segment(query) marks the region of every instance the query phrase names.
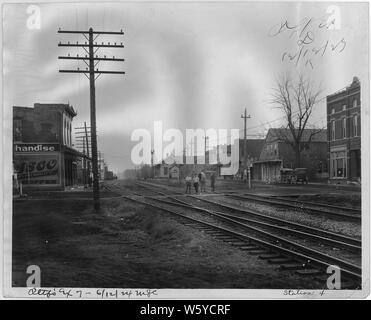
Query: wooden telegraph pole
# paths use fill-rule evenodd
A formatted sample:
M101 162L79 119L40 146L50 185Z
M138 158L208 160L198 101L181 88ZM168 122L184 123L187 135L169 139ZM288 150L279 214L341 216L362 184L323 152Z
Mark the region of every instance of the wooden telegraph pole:
M100 61L124 61L124 59L118 59L113 56L112 58L94 56L99 48L124 48L123 44L110 44L110 42L107 44L97 44L95 41L99 35L124 35L123 31L117 32L102 32L94 31L91 27L88 31L64 31L59 29L57 33L74 34L78 34L83 35L88 42L72 44L59 42L58 47L80 47L84 49L87 54L83 57L75 56L77 57L65 56L59 56L58 59L66 59L83 60L88 67L84 70L80 70L78 67L77 70L58 70L62 73L82 73L89 79L90 85L90 109L91 143L92 160L93 182L93 188L94 208L99 211L100 205L99 187L98 164L97 146L96 125L96 111L95 88L95 82L101 74L126 74L122 71L105 71L95 68Z
M249 188L251 188L250 168L251 167L247 167L247 119L251 118L251 116L249 114L247 117L247 111L245 107L244 115L240 115L242 116L240 117L244 119L244 163L244 169L247 169L248 171Z

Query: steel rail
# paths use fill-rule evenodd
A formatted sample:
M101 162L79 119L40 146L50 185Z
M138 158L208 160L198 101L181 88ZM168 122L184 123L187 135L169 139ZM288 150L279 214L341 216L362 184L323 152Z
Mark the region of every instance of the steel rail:
M352 251L361 252L361 245L356 245L352 243L346 242L349 239L346 237L341 241L332 239L327 237L327 232L323 230L315 230L323 233L318 235L289 228L275 225L268 223L241 217L237 217L229 214L199 207L193 205L182 201L177 199L178 203L171 202L161 199L150 197L148 197L156 201L157 201L172 205L177 205L196 210L202 212L221 218L234 223L237 225L250 228L250 226L235 220L239 220L241 221L276 230L281 231L306 238L310 238L316 240L328 243L339 247L346 248ZM349 238L352 240L356 240L357 239ZM168 198L173 199L172 196Z
M218 203L218 202L203 198L192 195L187 195L189 197L221 207L238 213L245 214L274 223L283 224L304 232L328 238L331 237L331 240L335 240L341 242L349 244L350 248L353 248L357 250L361 250L362 241L358 239L325 230L305 225L295 222L289 221L279 218L266 215L259 212L253 211L249 209L236 208L225 204ZM185 202L175 198L162 192L153 190L153 191L172 199L173 200L185 204L189 204Z
M289 249L249 235L243 234L227 228L211 224L207 222L190 217L170 209L145 201L122 195L123 198L167 212L183 218L209 227L223 232L243 240L253 242L260 246L269 250L272 250L281 254L287 255L305 263L305 264L317 267L324 271L326 271L329 265L335 265L339 267L343 275L360 282L362 279L361 268L346 261L333 257L327 255L317 251L291 242L272 235L268 233L266 233L270 238L278 242L289 244L293 247ZM301 252L295 250L301 250ZM297 249L293 250L293 248Z
M243 196L241 195L231 194L226 197L229 197L242 200L249 200L281 206L286 207L294 208L298 209L299 208L303 210L307 210L314 213L318 213L322 215L325 214L325 215L337 217L359 222L361 221L361 216L356 214L337 213L332 211L325 210L308 207L300 206L288 202L272 199L271 199L254 195Z

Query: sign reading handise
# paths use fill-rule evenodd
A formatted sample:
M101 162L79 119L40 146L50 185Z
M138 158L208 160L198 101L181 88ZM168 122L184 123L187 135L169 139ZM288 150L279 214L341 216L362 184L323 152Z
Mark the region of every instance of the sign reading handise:
M41 143L28 143L26 144L14 144L14 152L22 153L26 153L45 152L53 152L61 150L59 144Z

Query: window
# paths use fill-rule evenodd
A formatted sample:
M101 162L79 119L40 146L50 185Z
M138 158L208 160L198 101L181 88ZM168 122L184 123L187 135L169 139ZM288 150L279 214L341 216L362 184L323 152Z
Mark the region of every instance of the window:
M345 111L347 106L345 105L342 106L342 111Z
M331 152L330 155L330 167L331 177L334 178L346 178L347 176L347 172L346 151L339 151L335 152Z
M14 119L14 130L13 137L15 142L21 142L22 140L22 119L16 119L18 118Z
M332 121L331 124L331 140L335 140L335 121Z
M68 122L68 134L69 146L73 145L72 144L71 128L71 122Z
M335 112L335 108L332 108L331 113L332 114L336 113Z
M65 145L67 140L66 133L66 119L64 119L64 123L63 136L64 141L63 141Z
M355 115L353 117L353 136L356 137L358 133L358 117L359 116Z
M342 123L342 138L346 138L346 118L343 118Z
M353 102L353 108L357 107L357 99L354 99Z

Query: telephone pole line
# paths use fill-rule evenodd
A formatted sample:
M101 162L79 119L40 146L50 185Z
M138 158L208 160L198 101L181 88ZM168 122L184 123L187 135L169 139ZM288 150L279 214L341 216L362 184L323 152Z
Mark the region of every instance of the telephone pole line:
M205 157L205 163L207 166L208 162L208 149L207 151L208 146L207 142L209 138L210 137L205 135L204 140Z
M101 35L124 35L123 31L117 32L105 32L93 31L93 27L88 30L90 31L68 31L59 29L57 33L72 34L79 34L84 36L87 42L83 43L76 42L76 44L59 42L58 47L80 47L84 49L87 54L83 57L75 56L77 57L65 56L59 56L58 59L72 60L71 59L84 61L87 66L86 70L80 70L78 67L77 70L58 70L62 73L82 73L89 79L90 85L90 116L91 138L92 165L93 177L93 192L94 206L95 210L99 210L100 206L99 184L98 167L97 142L96 131L96 112L95 89L95 81L103 74L126 74L122 71L111 71L95 69L96 66L102 61L112 61L116 62L120 61L124 61L124 59L118 59L113 56L112 58L94 56L99 48L124 48L123 44L111 44L109 41L108 44L93 42Z
M251 118L251 116L249 114L247 117L247 111L245 107L244 115L240 115L242 116L240 117L244 119L244 165L246 168L247 164L247 119Z
M244 160L243 167L244 165L244 170L247 169L248 173L249 188L251 188L251 182L250 171L250 167L247 166L247 119L251 118L251 116L249 115L247 115L247 110L245 107L244 115L240 115L242 116L240 117L244 119Z

